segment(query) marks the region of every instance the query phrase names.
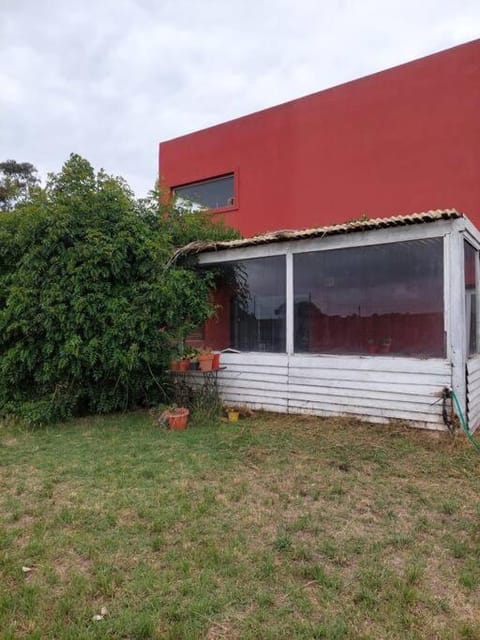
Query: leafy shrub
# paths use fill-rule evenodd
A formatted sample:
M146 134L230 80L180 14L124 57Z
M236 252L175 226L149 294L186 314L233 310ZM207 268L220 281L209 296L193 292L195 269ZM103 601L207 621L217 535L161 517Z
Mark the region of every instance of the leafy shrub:
M17 415L33 425L84 413L103 413L156 402L164 397L163 374L175 343L206 319L213 310L207 299L211 283L208 275L198 272L187 262L170 264L169 259L177 246L198 237L229 238L236 233L197 214L194 219L158 204L156 193L146 200L136 200L124 181L94 170L86 160L73 154L59 173L50 175L45 189L34 193L28 203L0 216L0 413Z

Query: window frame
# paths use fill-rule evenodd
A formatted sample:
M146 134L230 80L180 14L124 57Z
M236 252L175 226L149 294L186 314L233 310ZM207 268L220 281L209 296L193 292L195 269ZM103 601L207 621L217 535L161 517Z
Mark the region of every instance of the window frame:
M432 360L451 361L456 358L456 350L452 340L454 336L453 326L457 312L452 302L453 291L451 285L452 269L457 259L458 251L454 246L453 238L460 236L463 243L465 229L463 220L458 220L447 220L423 224L374 229L359 233L331 235L313 238L288 240L279 242L201 253L198 257L199 264L204 265L278 255L286 255L286 353L290 356L309 358L318 358L327 357L336 358L349 357L353 358L384 357L414 361L417 356L406 356L390 354L383 356L367 356L355 354L345 356L317 353L295 353L294 348L294 327L293 254L383 244L441 237L443 241L443 285L444 331L446 335L446 352L444 357L431 358ZM261 354L265 352L247 352L254 354ZM283 355L271 353L272 356ZM419 355L418 359L425 360Z
M350 357L383 356L388 353L389 357L406 358L417 358L426 359L435 358L445 359L447 352L447 344L445 326L445 280L446 276L445 269L445 242L443 237L436 237L431 236L415 239L393 239L389 242L361 244L354 246L333 247L324 251L316 250L310 251L292 252L294 262L293 269L293 347L292 354L300 356L309 355ZM443 355L426 355L420 352L416 353L401 353L380 351L372 353L368 352L366 347L364 351L349 350L346 346L345 351L341 350L295 350L296 327L295 320L296 316L295 311L296 295L298 291L295 287L295 257L300 256L312 256L324 254L324 259L328 261L328 253L335 253L339 254L343 252L359 251L381 247L406 245L426 241L439 241L438 248L441 270L441 280L442 302L441 307L443 330L442 347ZM327 267L326 271L319 269L318 273L321 280L331 267ZM378 313L378 309L371 315L375 317ZM407 316L411 314L411 309L406 312ZM440 313L440 309L434 313ZM299 263L298 268L302 269Z
M219 207L201 209L202 211L209 212L216 214L239 210L239 173L238 169L233 169L235 170L226 171L207 177L198 177L175 185L170 188L171 197L176 198L176 189L193 186L199 184L205 183L232 176L233 178L233 204Z
M463 240L464 265L463 272L465 304L465 355L466 359L475 358L480 356L480 295L480 249L477 243L472 241L472 240L466 233ZM474 276L475 280L474 285L474 289L476 317L476 333L475 337L476 345L476 350L472 353L470 353L469 344L469 336L466 331L467 325L468 324L466 315L467 303L467 291L465 265L465 245L469 245L474 252L475 256L474 269Z
M283 320L285 327L285 332L283 336L282 342L285 347L285 350L273 351L266 350L244 351L240 351L232 329L232 325L230 324L230 344L225 348L244 353L253 353L264 354L283 355L287 353L286 348L286 342L288 333L286 325L287 319L287 268L286 270L287 257L285 253L278 253L280 254L253 257L249 258L239 258L232 260L226 260L216 264L217 268L230 265L238 265L241 263L247 263L251 261L266 260L273 258L279 258L283 259L283 274L281 286L282 292L282 303L285 307L285 313ZM231 324L235 313L233 305L230 310L230 322ZM207 267L215 265L204 265ZM231 301L234 302L233 296ZM238 307L236 311L238 312Z

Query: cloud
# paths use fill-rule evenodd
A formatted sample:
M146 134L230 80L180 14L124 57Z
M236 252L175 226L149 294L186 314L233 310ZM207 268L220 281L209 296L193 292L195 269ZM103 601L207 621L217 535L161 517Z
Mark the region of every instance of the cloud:
M478 37L480 30L480 6L477 1L425 0L421 4L412 0L385 2L378 0L339 0L326 3L313 0L245 0L238 2L223 0L175 0L86 0L80 3L69 0L3 0L0 16L0 159L9 157L34 163L42 174L58 170L71 151L83 154L96 166L125 177L140 196L152 186L156 176L158 142L386 68Z

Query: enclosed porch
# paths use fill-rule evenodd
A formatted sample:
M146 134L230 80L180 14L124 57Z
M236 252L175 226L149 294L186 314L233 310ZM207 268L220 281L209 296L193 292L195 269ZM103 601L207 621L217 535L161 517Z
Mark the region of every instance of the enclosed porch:
M419 427L445 429L443 389L453 389L473 431L480 420L480 369L478 323L479 233L466 217L451 209L385 219L361 220L342 225L301 231L283 231L238 241L188 245L183 251L197 254L200 268L214 272L216 316L207 323L199 337L202 343L220 351L225 369L218 374L219 388L225 403L283 412L325 415L352 415L372 421L406 420Z

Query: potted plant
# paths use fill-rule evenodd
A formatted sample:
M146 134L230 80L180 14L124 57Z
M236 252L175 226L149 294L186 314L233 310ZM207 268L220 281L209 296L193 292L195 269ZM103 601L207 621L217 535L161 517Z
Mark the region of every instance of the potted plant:
M185 351L184 356L188 361L188 369L193 370L198 370L198 351L195 347L189 346Z
M199 367L201 371L212 371L212 364L214 355L210 348L206 348L199 351L197 358L198 359Z
M229 422L234 423L238 422L239 418L239 414L240 415L238 410L232 407L226 407L225 410L227 414L228 420Z
M185 372L190 369L190 358L192 349L185 345L185 326L180 326L175 330L174 330L169 338L170 344L172 351L172 358L170 362L170 370Z
M184 407L175 407L166 410L162 415L162 419L168 422L168 426L170 430L186 430L189 414L189 409Z
M185 357L184 357L178 361L178 370L184 372L188 371L190 367L190 359Z
M174 352L170 361L169 365L169 369L172 371L179 371L180 361L178 354Z

